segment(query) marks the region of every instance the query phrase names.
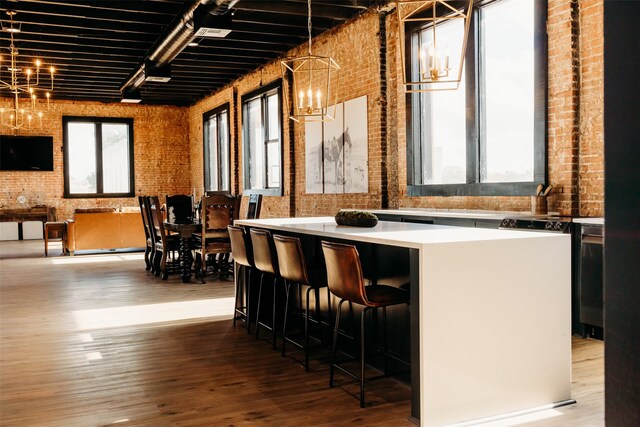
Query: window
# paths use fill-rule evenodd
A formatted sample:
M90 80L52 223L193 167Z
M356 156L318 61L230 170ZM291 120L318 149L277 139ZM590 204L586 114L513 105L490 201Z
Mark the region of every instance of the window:
M226 104L208 112L203 115L204 131L204 166L205 192L229 192L230 188L230 166L229 133L229 106Z
M410 122L408 149L408 194L412 196L423 195L528 195L533 193L537 184L546 181L546 2L531 0L496 0L480 2L475 6L467 46L462 81L458 90L411 93L408 98L408 111ZM464 30L462 20L451 20L441 27L441 34L453 46L461 44ZM405 41L413 59L418 55L418 48L431 34L428 27L415 27Z
M63 117L65 177L65 197L125 197L134 195L133 144L133 119L123 119L76 117Z
M242 97L243 113L244 159L244 187L248 192L277 195L282 195L282 160L281 135L282 131L281 120L281 84L279 80L269 85Z

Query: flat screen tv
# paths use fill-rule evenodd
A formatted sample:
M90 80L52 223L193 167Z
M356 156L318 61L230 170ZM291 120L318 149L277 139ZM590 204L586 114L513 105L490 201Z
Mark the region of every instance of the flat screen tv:
M5 171L54 171L53 158L53 136L24 136L0 135L0 170Z

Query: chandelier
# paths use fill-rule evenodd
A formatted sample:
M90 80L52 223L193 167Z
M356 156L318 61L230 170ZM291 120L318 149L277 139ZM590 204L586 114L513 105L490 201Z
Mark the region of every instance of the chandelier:
M46 107L48 111L51 94L53 90L55 68L51 65L43 74L49 74L50 86L47 91L41 88L41 71L44 67L41 59L33 60L34 68L20 68L26 66L26 61L18 58L19 53L14 41L14 34L21 32L19 26L14 26L13 16L17 15L15 11L6 11L10 18L10 24L8 28L1 28L10 34L9 58L7 62L4 56L0 56L0 87L3 93L6 89L10 94L11 104L9 108L4 107L0 108L0 124L14 130L25 128L30 128L36 119L41 127L43 115L39 94L44 91L44 98L46 98ZM9 71L9 80L4 80L4 71Z
M308 0L308 54L304 56L284 59L281 63L281 67L283 80L290 78L292 87L291 109L288 116L296 122L331 121L335 118L338 73L340 68L334 59L330 57L312 55L311 0ZM285 105L289 105L287 90L285 92Z
M473 0L465 0L466 8L460 8L460 1L444 0L396 0L401 58L403 70L403 82L406 87L407 92L421 92L441 90L454 90L458 88L462 77L464 59L471 19ZM418 52L417 57L410 63L406 62L406 51L408 47L413 52ZM451 57L451 52L455 52L458 56ZM410 40L405 39L406 34L410 34Z

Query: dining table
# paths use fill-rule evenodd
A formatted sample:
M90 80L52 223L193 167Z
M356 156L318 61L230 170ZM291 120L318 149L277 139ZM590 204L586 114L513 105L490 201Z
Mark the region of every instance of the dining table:
M180 239L179 252L179 258L182 282L187 283L191 281L193 258L191 252L191 244L193 237L193 233L200 231L202 225L198 222L182 223L169 222L165 221L164 226L166 230L177 233Z

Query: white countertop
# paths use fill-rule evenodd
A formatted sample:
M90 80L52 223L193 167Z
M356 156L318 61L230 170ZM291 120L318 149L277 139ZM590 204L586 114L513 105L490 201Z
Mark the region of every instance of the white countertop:
M305 218L281 218L246 220L236 220L234 224L267 228L274 230L287 231L324 237L342 238L364 242L414 248L420 248L426 244L430 244L464 242L491 241L511 239L523 239L546 238L558 235L552 233L475 228L447 226L401 222L381 221L374 227L370 228L358 227L338 226L333 217L309 217Z
M575 218L574 217L573 222L581 224L598 225L604 225L604 218L602 217L592 217L590 218Z

